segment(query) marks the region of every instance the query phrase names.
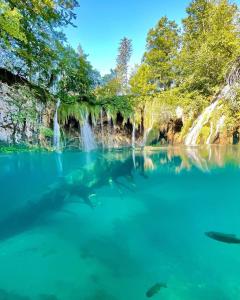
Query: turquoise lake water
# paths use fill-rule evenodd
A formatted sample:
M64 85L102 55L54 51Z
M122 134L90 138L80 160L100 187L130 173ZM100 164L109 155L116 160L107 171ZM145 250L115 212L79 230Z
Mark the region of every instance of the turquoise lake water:
M216 231L240 236L240 148L236 146L222 147L215 146L206 148L169 147L145 152L125 150L83 152L0 154L0 300L146 300L146 291L157 283L165 283L167 287L160 290L152 299L171 300L233 300L240 299L240 245L222 243L206 237L205 232Z

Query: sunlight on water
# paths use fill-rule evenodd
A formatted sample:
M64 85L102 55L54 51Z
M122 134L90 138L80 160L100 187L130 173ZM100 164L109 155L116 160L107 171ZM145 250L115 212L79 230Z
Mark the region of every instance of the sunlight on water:
M240 236L240 194L239 190L240 174L240 149L234 146L224 147L171 147L159 149L148 149L144 152L138 151L94 151L87 154L82 152L46 153L37 153L6 155L0 155L0 186L1 190L0 207L0 300L144 300L149 294L153 299L172 300L239 300L240 288L239 282L240 272L240 245L220 242L205 235L206 232L213 231Z

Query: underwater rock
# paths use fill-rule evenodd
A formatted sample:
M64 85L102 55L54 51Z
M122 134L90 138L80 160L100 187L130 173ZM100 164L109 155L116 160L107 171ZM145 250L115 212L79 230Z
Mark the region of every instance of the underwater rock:
M164 283L157 283L150 288L148 290L146 293L146 297L150 298L157 294L162 288L167 288L167 285Z
M225 243L236 244L240 244L240 238L237 238L237 236L233 234L228 234L217 232L205 232L205 235L212 239Z

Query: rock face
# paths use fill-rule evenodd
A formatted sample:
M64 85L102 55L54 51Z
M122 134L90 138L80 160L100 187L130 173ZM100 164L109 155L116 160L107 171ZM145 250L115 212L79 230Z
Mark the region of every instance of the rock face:
M34 144L38 142L41 135L40 131L42 126L49 127L51 120L50 107L39 100L33 94L29 88L25 85L9 85L0 81L0 142L15 143L26 142Z
M0 143L25 143L47 147L52 146L53 120L55 109L55 103L52 101L45 101L25 82L11 84L0 79ZM95 124L91 124L98 145L107 148L117 148L132 145L132 125L129 120L125 125L120 115L115 124L104 115L102 119L97 120ZM187 123L183 116L183 112L179 109L177 114L170 119L156 124L147 137L147 145L184 144L184 125ZM211 136L210 142L216 144L238 144L240 140L240 126L235 125L235 127L230 129L225 128L221 130L216 130L220 120L218 116L214 129L215 135L209 133L209 129L205 134L206 138ZM61 131L65 147L75 147L79 148L81 145L81 141L78 121L70 118L66 124L61 124ZM143 136L142 126L138 126L135 131L135 146L142 146ZM205 139L201 138L200 143L205 143Z

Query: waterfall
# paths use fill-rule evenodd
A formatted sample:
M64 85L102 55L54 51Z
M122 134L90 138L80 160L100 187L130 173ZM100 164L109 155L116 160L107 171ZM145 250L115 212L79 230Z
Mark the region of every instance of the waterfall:
M211 122L210 125L210 133L208 138L206 142L207 145L209 145L211 141L211 139L213 132L213 122Z
M221 116L216 125L216 129L215 133L213 137L216 138L220 130L223 126L225 121L225 116ZM209 145L211 141L213 133L213 122L211 122L211 127L210 134L206 142L207 145Z
M225 120L225 116L223 116L225 115L221 116L217 124L216 129L215 136L216 138L217 134L221 131L220 130L224 125Z
M104 134L103 119L103 109L101 108L100 116L101 128L101 134L102 146L104 146Z
M81 128L82 146L84 151L88 152L93 150L96 149L96 145L93 132L92 131L91 127L88 120L88 115L86 115L84 119L84 122Z
M61 100L58 100L56 105L56 109L54 117L54 128L53 145L55 150L58 151L60 150L60 127L58 121L58 110L61 102L59 101Z
M136 128L135 122L133 122L133 123L132 127L133 125L132 130L132 148L135 148L135 142Z
M143 147L146 146L147 140L149 134L152 129L152 127L150 127L145 130L144 131L144 135L142 145Z
M144 125L144 134L143 136L142 147L146 146L148 136L152 129L154 124L154 118L152 108L151 109L150 124L149 123L148 127ZM145 129L146 128L148 129Z
M109 113L107 113L108 127L107 132L108 130L108 147L111 148L113 143L112 138L112 129L111 131L112 123L112 119Z
M191 128L185 140L185 144L188 145L196 145L197 143L197 139L200 133L203 126L208 122L213 111L216 107L218 105L219 99L218 99L206 108L205 109L201 115L198 118L195 125Z
M207 124L212 114L212 113L219 103L219 101L223 98L228 94L230 90L230 86L228 85L226 85L219 94L214 102L210 104L207 108L204 109L203 113L199 116L187 135L186 139L185 140L185 145L196 145L198 137L204 125Z

